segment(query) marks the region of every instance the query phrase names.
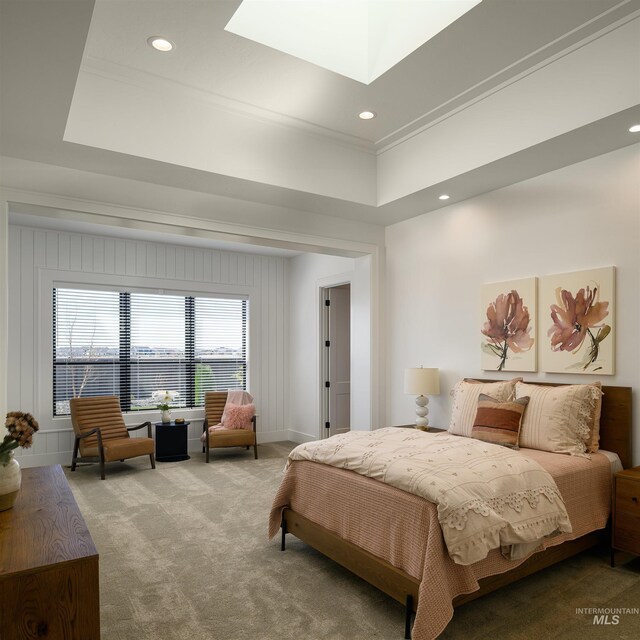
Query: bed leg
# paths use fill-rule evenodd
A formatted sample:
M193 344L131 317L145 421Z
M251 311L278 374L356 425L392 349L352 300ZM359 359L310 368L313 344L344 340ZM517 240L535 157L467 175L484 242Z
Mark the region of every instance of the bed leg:
M413 599L411 595L407 595L406 598L405 623L405 633L404 637L406 640L410 640L411 636L411 623L413 611Z
M281 551L285 551L285 538L287 531L287 526L286 521L283 514L281 522Z

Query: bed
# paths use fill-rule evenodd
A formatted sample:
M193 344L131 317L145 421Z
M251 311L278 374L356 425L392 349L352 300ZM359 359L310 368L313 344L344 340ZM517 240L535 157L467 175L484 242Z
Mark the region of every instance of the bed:
M536 460L553 475L565 501L573 527L572 534L562 534L546 539L540 549L525 559L506 560L497 549L480 562L464 567L454 564L447 552L433 504L417 496L350 471L306 461L293 463L283 480L272 508L270 534L280 525L282 550L288 533L292 534L406 606L405 638L428 640L438 636L452 617L453 608L603 542L608 542L607 527L611 498L611 460L603 453L592 454L591 460L521 448L523 453ZM631 466L631 388L606 386L603 391L600 425L600 449L616 453L623 468Z

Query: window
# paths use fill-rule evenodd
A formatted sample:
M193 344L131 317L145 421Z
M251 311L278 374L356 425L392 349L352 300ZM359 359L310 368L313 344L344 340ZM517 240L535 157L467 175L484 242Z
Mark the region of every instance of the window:
M168 389L179 393L174 406L186 408L203 406L206 390L246 389L247 367L247 300L55 288L53 292L53 411L56 416L69 414L69 400L74 397L102 395L119 395L123 411L138 411L156 408L151 398L154 391Z

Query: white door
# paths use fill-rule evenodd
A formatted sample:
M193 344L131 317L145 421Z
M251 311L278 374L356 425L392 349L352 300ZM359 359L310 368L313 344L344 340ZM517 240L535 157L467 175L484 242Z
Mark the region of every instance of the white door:
M347 284L326 289L328 303L328 323L327 332L328 338L325 344L328 376L325 382L325 386L328 399L328 418L325 423L325 432L327 436L343 433L350 430L350 334L351 330L350 315L350 285Z

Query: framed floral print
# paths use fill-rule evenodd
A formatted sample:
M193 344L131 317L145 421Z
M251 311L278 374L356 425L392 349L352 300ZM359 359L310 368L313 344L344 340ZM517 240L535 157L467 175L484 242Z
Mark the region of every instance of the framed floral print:
M542 371L546 372L614 375L615 335L615 266L597 269L547 276L540 278L540 358Z
M481 321L480 326L481 348L481 365L483 370L504 371L536 371L536 290L537 278L532 278L482 285L481 296Z

